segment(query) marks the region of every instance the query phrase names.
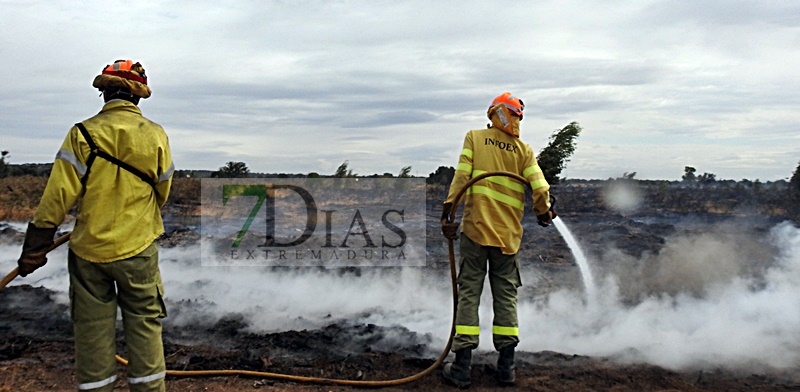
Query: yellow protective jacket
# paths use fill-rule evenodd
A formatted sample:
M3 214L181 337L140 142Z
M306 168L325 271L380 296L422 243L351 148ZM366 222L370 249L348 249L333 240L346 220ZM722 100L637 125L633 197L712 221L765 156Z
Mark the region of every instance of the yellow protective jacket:
M129 171L98 156L87 166L91 148L76 125L71 128L58 153L33 221L34 226L41 228L59 227L68 212L77 203L77 220L70 239L70 249L83 259L100 263L116 261L134 256L142 251L164 232L160 209L168 198L174 169L167 136L162 127L144 117L137 106L125 100L109 100L98 114L82 123L99 149L132 166L151 179L155 186L149 184ZM80 180L89 171L84 187Z
M530 146L518 138L495 127L486 129L472 130L467 133L457 167L445 203L452 203L457 192L474 176L491 171L502 171L515 173L525 178L531 185L534 211L537 215L545 213L550 207L549 196L549 185L546 181ZM525 186L512 178L500 176L493 176L482 180L471 186L464 196L465 202L461 228L462 232L473 241L485 246L499 247L504 254L514 254L518 252L523 232L521 221L524 211Z

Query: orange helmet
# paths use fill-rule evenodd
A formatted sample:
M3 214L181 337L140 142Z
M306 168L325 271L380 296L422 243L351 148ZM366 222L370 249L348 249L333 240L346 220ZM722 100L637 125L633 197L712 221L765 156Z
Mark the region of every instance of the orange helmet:
M512 113L520 117L520 120L523 116L524 104L521 99L514 96L509 92L504 92L493 100L490 107L493 107L499 104L503 104Z
M102 74L107 75L111 75L138 82L147 85L147 77L143 68L139 63L135 63L131 60L116 60L113 64L109 65L103 69Z

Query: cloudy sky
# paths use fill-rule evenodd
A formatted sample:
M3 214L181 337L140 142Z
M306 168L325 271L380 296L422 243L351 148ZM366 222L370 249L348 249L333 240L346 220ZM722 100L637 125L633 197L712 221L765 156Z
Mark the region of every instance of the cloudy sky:
M638 179L679 179L687 165L722 179L778 180L790 177L800 161L800 3L726 0L696 1L354 1L162 2L54 1L0 0L3 37L0 48L4 84L0 92L0 115L4 121L0 149L9 150L11 163L51 162L69 126L96 113L103 104L90 82L106 64L125 57L144 64L154 96L140 104L145 116L165 126L178 169L216 169L230 161L243 161L255 172L332 173L344 160L356 174L398 173L403 166L412 166L412 174L426 176L440 166L455 166L465 131L486 127L485 111L492 97L509 90L527 103L521 137L539 152L553 132L575 120L584 128L564 175L569 178L604 179L636 171Z

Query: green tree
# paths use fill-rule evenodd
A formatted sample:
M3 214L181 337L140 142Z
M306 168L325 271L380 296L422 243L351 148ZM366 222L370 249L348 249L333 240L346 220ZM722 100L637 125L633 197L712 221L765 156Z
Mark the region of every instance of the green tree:
M716 181L716 175L711 173L704 173L696 179L701 183L705 184L710 183L712 183Z
M763 189L763 183L758 179L756 179L753 183L753 191L757 193L762 191Z
M225 166L220 167L218 171L214 173L214 177L223 178L246 178L249 176L250 170L244 162L238 162L228 161Z
M537 159L540 166L546 179L549 184L558 184L561 180L559 176L569 160L569 157L574 153L576 140L582 129L577 122L572 122L560 130L556 130L549 138L550 141L548 145L540 151Z
M449 185L452 181L456 169L452 167L440 166L435 172L430 174L426 180L426 184L434 184Z
M682 180L688 182L693 182L697 179L695 174L696 170L694 167L689 166L685 166L684 171L685 172L683 176L682 175Z
M398 176L400 178L407 178L411 177L410 174L412 167L413 166L407 166L402 168Z
M793 175L790 180L789 187L789 199L790 213L794 216L795 221L800 222L800 161Z
M6 160L9 155L9 151L8 150L4 150L0 152L0 178L4 178L8 176L9 171L9 167L6 161Z
M348 169L349 162L346 160L338 167L333 176L333 177L338 178L346 178L355 177L358 175L355 173L350 169Z

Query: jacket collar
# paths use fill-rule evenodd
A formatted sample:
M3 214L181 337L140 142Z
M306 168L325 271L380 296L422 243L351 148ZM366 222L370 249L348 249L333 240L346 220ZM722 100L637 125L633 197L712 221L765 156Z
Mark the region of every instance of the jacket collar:
M134 112L141 115L141 112L137 105L125 100L119 99L112 99L105 103L100 113L112 110L126 110Z

